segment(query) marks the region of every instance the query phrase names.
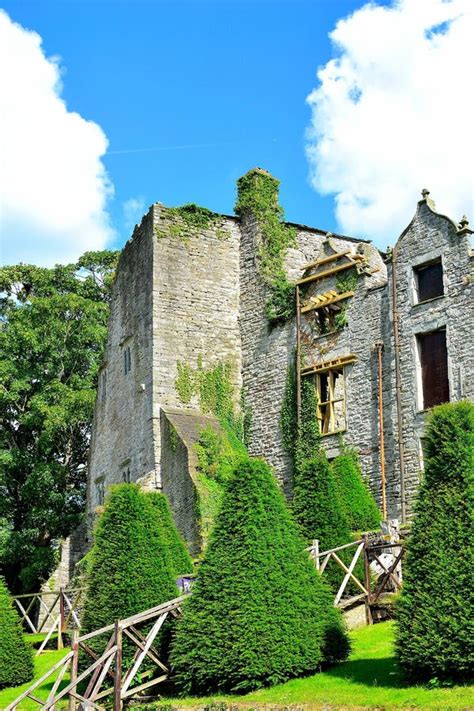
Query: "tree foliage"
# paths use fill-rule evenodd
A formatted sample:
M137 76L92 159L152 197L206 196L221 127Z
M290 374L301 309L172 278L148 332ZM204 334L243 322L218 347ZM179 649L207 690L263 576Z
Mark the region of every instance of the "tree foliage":
M120 484L112 487L106 500L104 511L98 521L90 555L86 596L82 625L85 632L91 631L176 597L177 591L173 567L169 557L169 544L165 539L157 519L157 508L136 484Z
M474 404L466 402L441 405L432 411L427 428L425 469L416 504L416 512L409 542L409 549L404 571L403 587L397 610L397 655L402 668L410 680L449 680L462 681L472 678L474 670L474 588L472 584L474 525Z
M14 608L4 580L0 576L0 688L8 686L15 686L30 681L33 677L33 667L32 650L25 642L19 618Z
M147 492L145 495L150 504L154 507L157 519L157 527L167 549L167 557L175 578L180 575L192 572L192 561L186 546L177 529L173 520L171 509L167 499L165 495L159 492Z
M339 613L333 606L330 595L304 549L304 544L286 506L283 495L268 466L262 460L242 459L227 485L223 501L190 598L185 606L183 618L178 625L172 651L172 660L178 686L185 692L246 691L317 670L324 661L344 658L348 652L348 644Z
M54 541L69 534L80 521L85 499L85 467L95 395L96 381L105 343L110 291L117 254L113 252L86 253L75 265L59 266L49 269L26 265L11 266L0 269L0 353L0 564L9 586L15 592L37 590L41 580L47 578L55 563Z
M379 527L381 518L379 510L371 493L363 478L359 460L356 452L348 448L343 448L341 454L335 458L331 464L336 481L343 510L347 519L351 531L368 531Z

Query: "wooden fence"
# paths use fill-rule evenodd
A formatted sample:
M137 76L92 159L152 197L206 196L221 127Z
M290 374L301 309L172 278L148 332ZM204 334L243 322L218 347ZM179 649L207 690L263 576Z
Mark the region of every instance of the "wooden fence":
M58 591L48 591L15 596L13 600L19 612L20 619L26 632L35 634L46 632L46 636L35 655L39 655L45 648L53 634L57 632L57 641L58 649L63 648L63 633L80 628L80 608L83 598L84 589L66 590L62 588Z
M405 550L404 546L400 543L387 542L377 539L373 541L367 537L363 537L362 539L321 552L319 550L319 542L315 539L311 546L307 549L318 570L323 576L328 566L332 561L343 573L342 580L334 599L334 605L343 609L351 606L359 601L364 601L369 607L378 603L382 595L391 584L395 591L401 589L401 563ZM346 564L341 558L340 552L355 549L351 559ZM360 592L356 595L347 596L347 588L351 581ZM356 566L359 560L363 560L363 579L358 578L356 574ZM392 555L392 560L388 563L382 559L382 552L390 551ZM374 576L370 563L376 563L380 572L378 576ZM367 618L371 621L370 610Z
M81 636L74 629L71 651L7 707L5 711L21 710L21 702L27 698L35 702L44 710L53 709L59 701L69 699L69 711L75 711L78 707L78 702L89 711L104 709L99 701L113 698L113 711L121 711L124 702L137 694L166 680L170 671L160 658L160 652L154 645L155 640L168 616L177 617L181 612L181 604L185 595L173 600L102 628ZM40 699L34 692L52 675L56 675L47 699ZM88 658L87 668L79 672L79 656ZM123 655L124 640L128 640L127 655Z

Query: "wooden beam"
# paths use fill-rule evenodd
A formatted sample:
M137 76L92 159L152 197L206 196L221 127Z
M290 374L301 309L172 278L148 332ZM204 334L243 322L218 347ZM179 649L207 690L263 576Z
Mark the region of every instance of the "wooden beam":
M302 376L320 372L328 371L334 368L341 367L352 363L357 360L357 356L353 354L348 354L350 355L343 356L327 361L321 363L317 363L307 367L301 372Z
M301 279L296 282L297 285L308 283L319 280L325 278L342 271L353 268L356 266L353 262L348 262L341 265L336 266L321 272Z
M303 271L306 271L307 269L322 265L338 259L351 253L351 249L347 249L340 252L337 252L324 258L318 259L306 264L302 268Z
M354 291L348 291L320 302L321 303L315 303L304 306L301 309L301 313L306 313L320 308L325 307L351 297L354 295Z

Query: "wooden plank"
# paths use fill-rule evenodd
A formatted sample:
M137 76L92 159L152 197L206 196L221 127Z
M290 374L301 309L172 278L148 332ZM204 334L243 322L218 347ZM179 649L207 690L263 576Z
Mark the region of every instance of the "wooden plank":
M166 674L131 689L124 693L122 697L124 699L134 695L139 692L145 689L162 682L168 680L168 675ZM114 710L115 711L115 707Z
M60 660L44 674L37 680L25 691L19 696L9 705L3 711L13 711L23 699L25 699L31 693L47 679L58 669L69 662L73 655L73 653L71 650L64 658Z
M354 354L348 354L350 355L340 357L327 361L321 363L317 363L307 367L302 370L302 376L309 375L309 374L325 372L339 367L343 367L357 361L357 356Z
M368 594L366 589L365 588L360 582L353 574L354 573L350 573L350 577L363 593L367 595ZM343 562L337 555L334 551L331 555L335 559L338 564L346 573L349 572L347 567Z
M60 622L60 617L58 617L54 624L50 629L47 635L40 646L35 655L36 656L40 655L46 646L53 633L56 628L58 628L58 632L59 632Z
M126 675L123 684L123 692L127 691L130 685L154 640L166 619L168 613L163 613L159 618L150 631L147 636L146 643L132 667Z
M32 630L33 633L37 633L37 630L31 621L27 613L19 601L15 597L15 602L22 612L23 613L23 617L21 619L26 621Z
M349 262L344 264L336 266L318 273L301 279L296 282L296 285L299 285L308 283L323 279L345 270L354 268L356 264Z
M164 671L167 672L169 671L167 667L159 660L158 652L154 646L150 646L147 655L152 661ZM124 628L124 632L139 649L143 651L146 641L146 637L141 640L135 635L138 631L134 630L135 633L134 635L129 629ZM134 656L136 657L139 652Z
M354 296L354 291L348 291L333 297L331 297L324 301L319 303L310 303L306 302L306 305L301 308L301 313L306 313L316 309L328 306L349 298Z
M350 564L346 574L337 593L334 601L334 605L338 605L339 602L352 574L361 552L364 547L364 541L362 541L356 551Z
M335 253L326 257L315 260L306 264L302 268L302 272L313 267L323 265L329 263L338 259L346 255L351 253L351 249L347 249L340 252Z

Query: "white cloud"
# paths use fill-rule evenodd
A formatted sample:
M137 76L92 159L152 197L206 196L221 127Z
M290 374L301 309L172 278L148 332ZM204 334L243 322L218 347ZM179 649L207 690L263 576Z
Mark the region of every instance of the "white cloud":
M318 71L319 84L307 99L312 111L307 147L311 181L317 192L335 195L336 216L342 231L371 238L381 247L394 243L413 215L421 189L427 187L439 210L457 221L467 211L474 222L472 169L473 145L472 38L474 34L474 2L470 0L400 0L389 7L367 4L350 16L339 21L331 36L337 55Z
M0 9L0 193L1 205L0 222L3 262L10 263L21 261L45 265L73 261L86 250L102 249L113 235L106 209L106 203L113 190L101 159L107 148L107 139L100 126L69 110L61 96L61 69L58 57L45 57L41 46L42 40L39 35L13 22L5 12Z
M132 197L125 201L122 206L124 218L125 227L130 230L134 228L134 226L140 222L145 210L145 199L142 197Z

